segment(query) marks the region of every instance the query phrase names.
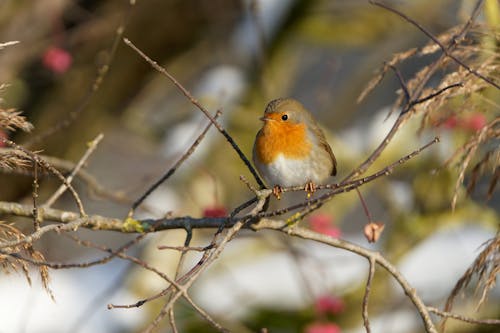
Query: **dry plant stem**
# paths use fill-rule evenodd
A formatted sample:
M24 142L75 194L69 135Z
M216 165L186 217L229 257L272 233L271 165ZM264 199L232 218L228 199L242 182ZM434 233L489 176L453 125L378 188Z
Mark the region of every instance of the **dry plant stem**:
M120 203L131 204L132 200L128 199L123 191L112 191L105 188L93 175L82 169L80 169L75 176L77 177L88 186L89 195L101 198L106 198ZM70 172L75 169L76 165L74 162L47 155L38 154L41 158L54 167L62 171ZM20 158L29 158L29 156L12 148L0 148L0 153L10 152L17 155ZM28 173L18 169L19 170L8 171L19 174L32 176L32 173ZM39 169L39 176L41 176L40 171L44 171Z
M218 122L211 116L207 109L200 104L198 100L194 98L192 94L182 85L165 69L156 62L151 59L139 49L128 39L124 38L123 40L125 44L135 51L138 54L156 70L165 76L180 90L182 94L208 118L231 145L251 173L258 184L261 188L265 188L265 185L246 156L241 150L234 140Z
M210 252L207 257L197 271L190 275L183 285L186 289L190 287L201 273L202 273L219 257L226 245L238 232L245 224L240 220L235 223L228 231L224 237L214 249L206 252L206 253ZM168 312L176 300L180 295L180 290L172 295L171 300L166 304L165 304L160 312L150 325L143 332L150 332L155 329ZM264 207L266 200L265 198L260 198L257 204L252 210L251 215L256 216ZM229 332L217 323L213 321L212 325L221 332Z
M97 147L99 143L103 138L103 134L99 134L95 139L88 143L88 148L68 177L67 176L66 181L70 185L75 176L84 165L87 160ZM47 207L51 207L64 192L66 191L67 187L65 184L62 184L45 203L44 206Z
M369 264L369 271L363 299L362 308L362 312L363 322L367 333L371 332L369 319L368 312L368 305L369 295L371 291L371 287L373 279L375 272L375 261L373 257L368 258Z
M95 197L96 196L100 198L106 198L117 202L129 204L131 203L131 200L127 198L127 197L123 191L114 191L106 189L99 180L95 178L92 174L81 168L75 175L88 186L88 190L89 194ZM41 155L42 158L55 167L70 172L75 169L76 165L75 163L55 157L51 156Z
M160 250L168 250L183 251L187 251L204 252L214 247L212 246L200 247L172 246L168 246L160 245L162 246L157 246L157 249Z
M469 19L458 34L452 38L449 46L444 50L446 50L434 63L430 65L420 81L410 93L408 87L404 86L404 80L400 80L400 82L404 91L408 92L408 95L416 100L412 101L409 100L403 108L399 116L384 139L375 150L371 153L369 157L340 182L342 184L364 173L380 155L385 149L401 126L410 118L412 108L416 105L416 101L418 101L425 86L434 73L439 70L447 55L452 48L456 47L457 43L456 41L461 39L470 29L475 19L479 14L482 2L481 0L476 3L475 8ZM392 11L399 14L399 12L393 10L388 6L372 0L369 0L370 3ZM429 98L423 98L424 102ZM403 14L402 18L407 18ZM433 41L437 38L433 36Z
M372 222L373 220L371 214L365 201L359 189L360 188L356 188L356 191L361 202L366 216L368 220L368 222Z
M432 307L428 306L427 308L429 312L431 312L439 316L446 318L450 318L469 323L474 324L500 325L500 319L476 319L444 311L442 311L434 307Z
M474 146L478 144L478 140L477 139L480 134L481 136L481 132L477 133L475 139L469 141L462 146L458 149L443 163L443 167L448 167L452 161L453 162L459 155L464 155L464 151L471 150ZM499 121L500 123L500 116L499 116L495 118L488 124L485 126L492 129ZM500 136L500 134L491 133L487 133L487 136Z
M37 231L40 229L40 220L38 212L38 203L37 205L38 191L39 186L38 179L38 165L34 160L33 162L34 173L33 186L32 194L33 202L33 214L34 230Z
M78 218L72 220L64 224L57 224L47 225L42 227L38 230L17 240L7 241L0 243L0 249L4 248L13 247L23 244L31 244L42 237L46 233L50 231L58 231L56 232L71 230L75 230L86 223L86 217L79 218L77 214L72 213ZM32 217L32 212L27 215L23 215L28 217ZM31 208L24 207L29 210ZM63 212L64 215L68 212Z
M228 232L219 245L213 251L195 273L191 275L183 285L184 291L188 289L196 280L200 274L206 270L211 264L219 256L223 249L225 245L232 237L235 234L242 228L244 224L239 220L233 227L228 230ZM160 312L151 323L143 332L152 332L159 324L168 313L177 300L182 294L182 290L177 292L173 293L169 301L162 308ZM230 332L224 328L214 321L210 323L217 329L222 332Z
M329 200L334 196L340 193L348 192L357 188L364 184L372 181L380 177L390 175L398 165L400 165L404 163L432 145L440 141L437 137L425 145L379 171L369 176L338 184L332 184L329 186L318 186L318 189L323 188L331 188L332 190L325 194L315 199L300 203L281 209L270 212L262 212L258 217L269 217L282 215L290 211L305 207L303 214L305 214L320 207L324 203ZM286 189L282 191L301 190L304 188L299 186Z
M48 170L56 176L63 184L67 186L71 193L74 198L80 213L81 218L86 216L86 214L82 202L79 196L75 190L72 185L67 182L65 177L56 169L38 155L23 147L10 140L4 138L0 138L0 141L2 141L9 146L21 151L27 155L40 166Z
M183 249L181 252L177 265L174 277L174 280L177 280L180 274L180 271L184 263L187 250ZM168 312L169 320L171 326L173 331L177 333L177 328L175 322L174 306L172 306ZM188 248L190 245L192 238L192 230L190 229L186 229L186 238L184 244L184 248ZM168 301L170 301L170 297L169 296ZM209 127L207 125L207 131ZM211 125L211 123L208 124Z
M62 233L67 237L76 242L80 245L84 247L89 247L100 250L110 254L99 259L94 260L85 262L71 263L61 263L45 261L36 261L30 258L26 258L19 255L15 253L9 253L0 251L0 253L7 255L7 254L18 259L28 262L35 265L40 265L49 267L53 269L85 268L91 267L92 266L105 264L111 260L116 257L125 258L121 255L128 249L134 245L138 244L147 234L141 234L132 240L126 243L117 249L116 250L95 244L95 243L89 241L85 241L81 240L76 237L66 233Z
M400 11L386 4L373 0L368 0L371 4L375 5L394 13L402 18L416 27L436 43L441 49L444 54L466 70L470 73L483 80L498 89L500 89L500 85L495 82L491 79L479 73L464 63L450 52L449 49L442 44L437 37L436 37L426 29L420 24ZM479 0L476 4L476 8L481 8L485 0Z
M352 252L368 259L376 263L387 271L391 275L395 278L398 283L415 306L421 317L424 323L426 332L431 333L438 333L431 319L427 308L415 290L398 270L397 268L378 252L375 252L346 241L338 239L297 226L283 230L282 225L283 222L279 222L272 220L264 219L259 223L253 227L258 230L263 229L271 229L304 239L312 240Z
M397 77L404 94L406 103L409 104L412 99L412 98L408 89L408 87L399 69L395 66L391 64L387 64L387 66L393 70Z
M178 331L175 323L175 319L173 313L173 309L171 309L169 313L169 322L173 333L178 333Z
M187 293L187 290L185 289L167 275L143 261L135 257L123 253L130 244L131 243L137 243L139 239L144 235L139 235L136 240L132 241L125 245L120 248L122 249L115 254L122 259L127 260L147 270L151 271L155 273L168 282L170 286L176 288L194 309L203 317L210 322L214 322L212 318L201 308L197 305ZM93 244L85 240L86 245L92 244L91 247L103 250L104 251L110 251L104 247ZM115 306L110 304L108 307L110 309L114 308L118 308L121 306ZM145 303L141 303L141 305Z
M134 202L131 209L128 214L130 218L133 214L135 209L156 189L164 182L174 174L175 172L182 164L185 161L189 158L199 145L212 125L214 123L209 122L200 134L189 148L173 166L157 181L149 188L146 191L141 197ZM219 109L213 117L215 121L221 115L221 111Z
M418 154L423 150L438 142L438 138L436 138L424 146L377 172L369 176L351 181L343 185L334 184L328 188L334 188L333 190L318 198L283 209L267 213L259 212L254 216L252 213L237 219L233 217L211 218L195 218L187 216L181 217L166 218L157 220L151 219L146 219L137 221L138 225L133 228L128 227L124 220L113 218L109 218L97 215L92 215L81 219L76 213L49 208L39 207L41 219L66 223L75 223L76 220L81 221L77 224L91 229L127 232L141 232L145 233L171 229L219 228L222 224L226 227L232 227L238 219L246 222L259 217L278 216L292 210L304 207L304 206L311 207L318 203L322 203L330 199L334 195L352 190L366 183L391 173L394 168L410 159ZM32 217L32 212L29 206L16 203L0 201L0 214L8 214L17 216ZM260 201L268 198L271 194L271 190L258 190L256 196L258 206ZM40 235L46 232L55 229L53 225L43 226L39 232ZM27 241L25 240L20 240L15 244L20 244ZM300 191L303 187L292 188ZM71 230L64 226L58 226L67 230ZM6 243L0 243L1 248Z
M460 172L455 184L454 194L452 200L452 210L454 211L458 197L460 187L464 180L466 170L472 158L475 154L478 148L480 143L485 140L488 130L494 127L498 123L500 122L500 117L497 118L490 122L488 125L484 126L474 140L471 141L471 143L474 143L470 148L465 158L462 162L460 168Z
M7 41L9 42L4 42L0 43L0 50L4 49L6 47L12 46L17 44L21 42L18 41Z
M201 308L194 302L191 298L178 283L171 279L165 274L147 263L135 257L125 254L124 251L134 244L138 243L146 234L141 234L135 239L127 243L118 250L117 251L113 251L105 247L97 245L91 242L87 241L83 241L73 238L75 240L80 243L84 244L85 246L95 248L107 252L111 252L122 259L129 261L147 270L154 272L169 283L171 287L173 287L182 292L182 296L187 300L200 315L210 322L214 322L212 318ZM119 307L117 306L109 305L108 308Z
M47 131L29 140L25 145L29 147L41 141L63 129L71 125L83 111L87 108L95 94L96 94L109 71L111 64L115 58L120 41L124 33L125 28L129 21L131 15L132 9L135 4L135 0L131 0L126 14L116 30L115 36L111 45L107 61L98 68L96 76L89 88L86 94L76 108L70 112L67 118L58 123Z
M464 86L462 82L458 82L460 83L455 83L447 86L438 90L438 91L432 93L427 96L424 97L413 101L412 103L411 101L411 106L415 106L415 105L423 103L438 96L448 90L454 88L458 87L462 87Z
M269 229L282 232L305 239L313 240L352 252L362 256L376 263L388 271L398 282L418 309L426 325L428 332L435 332L432 328L427 320L428 312L422 310L422 303L415 291L393 265L386 260L380 253L372 251L351 243L339 239L335 239L325 235L313 232L313 231L298 227L294 227L291 231L286 229L287 223L284 221L279 221L266 219L262 219L259 223L249 226L255 230ZM200 270L195 274L191 275L187 283L177 290L182 290L192 284L199 274L210 265L223 250L220 245L214 250L218 251L208 254L202 265ZM241 221L233 227L223 240L223 245L244 225ZM497 321L487 320L482 320L481 323L486 323L497 324ZM173 296L171 304L181 295L178 294ZM127 255L119 252L118 257L127 257ZM141 266L147 265L146 263L142 263ZM258 202L262 203L263 199ZM164 274L160 272L157 274Z

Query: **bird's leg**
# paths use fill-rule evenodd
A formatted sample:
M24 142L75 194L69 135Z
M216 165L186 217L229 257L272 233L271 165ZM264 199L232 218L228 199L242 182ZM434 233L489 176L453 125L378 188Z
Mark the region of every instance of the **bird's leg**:
M309 199L316 190L316 184L315 184L311 181L310 181L305 184L304 189L305 190L307 194L307 198Z
M278 185L275 185L273 188L272 192L279 201L281 198L281 193L283 193L282 187Z

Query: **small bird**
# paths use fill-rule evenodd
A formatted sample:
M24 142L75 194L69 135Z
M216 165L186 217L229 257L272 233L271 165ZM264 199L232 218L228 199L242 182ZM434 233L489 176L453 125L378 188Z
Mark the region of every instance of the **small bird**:
M316 190L316 184L321 184L330 176L335 176L337 172L336 159L332 150L327 142L323 132L312 116L299 101L289 98L279 98L269 102L261 119L264 123L262 128L257 133L253 149L253 161L258 171L268 185L273 187L273 194L279 199L283 187L304 185L309 197Z

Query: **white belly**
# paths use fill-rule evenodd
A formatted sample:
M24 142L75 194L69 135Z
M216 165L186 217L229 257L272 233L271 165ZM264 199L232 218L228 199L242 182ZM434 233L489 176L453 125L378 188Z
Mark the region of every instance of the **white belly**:
M265 165L261 163L256 163L258 169L268 186L280 185L280 186L285 187L303 185L311 181L317 184L321 183L325 177L317 175L313 172L314 168L309 159L305 161L301 160L286 159L280 154L272 163Z

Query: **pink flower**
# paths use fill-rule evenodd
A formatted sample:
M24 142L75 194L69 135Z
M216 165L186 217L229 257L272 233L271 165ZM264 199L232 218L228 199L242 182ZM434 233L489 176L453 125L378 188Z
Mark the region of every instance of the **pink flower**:
M340 327L333 323L327 322L316 322L311 324L310 324L304 329L304 333L341 333L341 331Z
M206 207L203 211L203 217L211 217L215 218L220 217L225 217L228 215L227 212L226 207L216 205L211 207Z
M311 216L309 220L309 223L312 230L338 239L341 235L340 229L333 225L333 220L331 216L326 214L318 213Z
M320 314L329 314L327 313L336 314L342 312L344 309L344 302L340 298L329 295L325 295L317 298L315 302L315 307L316 311Z
M483 113L477 112L472 114L464 120L463 125L464 128L474 131L479 131L486 125L487 121L486 117Z
M72 56L65 50L58 47L53 46L48 49L45 52L42 59L42 62L45 67L55 73L61 74L67 71L71 65L72 61Z

